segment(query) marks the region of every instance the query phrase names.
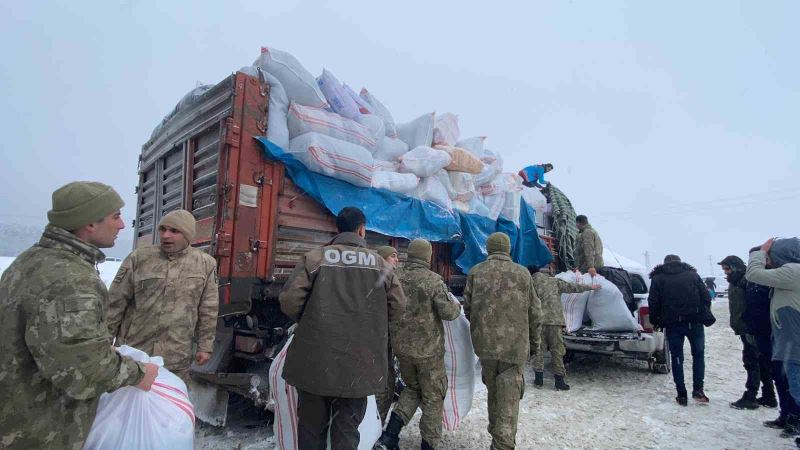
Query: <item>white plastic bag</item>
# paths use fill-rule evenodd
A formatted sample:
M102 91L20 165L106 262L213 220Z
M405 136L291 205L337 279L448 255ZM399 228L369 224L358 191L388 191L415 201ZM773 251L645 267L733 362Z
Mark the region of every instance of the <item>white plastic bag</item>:
M322 73L316 80L319 87L333 111L344 117L355 120L361 114L357 104L339 81L334 74L324 68Z
M277 450L298 450L297 437L297 429L298 419L297 414L298 396L296 388L286 383L282 376L287 352L294 336L292 334L282 349L275 358L269 370L269 386L270 396L274 404L274 420L273 429ZM360 439L358 450L371 450L381 435L382 427L374 396L368 396L367 401L367 408L364 418L358 428ZM328 446L330 449L330 440Z
M600 285L600 289L579 294L562 294L562 303L565 308L565 318L567 322L567 327L569 332L579 329L584 317L584 312L580 307L580 301L585 303L585 311L591 321L591 329L599 331L636 331L640 329L640 325L631 314L626 305L622 294L615 285L600 275L592 277L589 273L578 276L572 271L559 274L555 277L566 281L586 285ZM576 303L568 307L566 300L570 300Z
M131 386L124 387L100 397L94 422L84 445L85 450L117 449L146 450L175 449L193 450L194 446L194 409L189 399L185 383L178 377L163 367L163 358L159 356L150 357L144 352L128 346L123 346L116 349L120 354L141 362L158 364L159 368L158 375L150 391L146 392Z
M434 176L438 178L440 182L444 187L447 192L450 199L454 201L458 193L454 189L447 171L445 170L439 170Z
M522 180L518 175L510 173L501 174L506 177L505 195L503 208L500 214L500 216L510 220L519 226L519 222L521 210Z
M489 182L502 172L503 166L503 161L500 155L485 148L481 160L484 164L484 168L479 174L475 175L475 182L476 186L480 186Z
M373 114L367 114L365 115L359 114L356 120L356 122L366 127L369 131L371 136L375 139L376 143L376 150L385 139L385 124L381 118Z
M306 133L291 140L288 151L311 171L342 180L358 186L371 187L374 168L372 154L366 149L357 145L318 133Z
M408 145L410 149L421 147L431 147L433 139L434 113L427 113L409 122L403 123L396 126L398 137Z
M421 178L433 176L437 172L441 170L450 163L451 159L449 154L445 151L433 149L434 148L421 146L417 147L401 156L400 159L401 165L399 171L406 173L413 173Z
M423 178L412 196L424 200L432 202L448 210L452 210L452 203L445 187L437 177L431 176L432 177Z
M329 106L318 86L315 79L299 62L295 57L288 53L272 48L262 47L262 53L253 64L276 77L283 86L289 100L305 106L320 108L325 108Z
M433 139L433 145L440 145L455 146L455 145L459 138L460 132L458 122L458 117L454 114L450 112L435 116Z
M478 136L464 139L457 141L455 146L469 151L475 156L479 158L483 156L484 144L486 136Z
M399 161L389 161L376 159L372 162L374 162L375 170L377 171L392 172L398 172L399 167L400 165Z
M506 193L502 192L498 194L488 195L482 195L481 199L483 203L488 210L488 215L485 215L493 220L497 220L501 213L505 204L505 194Z
M476 376L475 371L478 361L471 340L470 325L463 312L458 318L452 321L443 321L444 328L445 350L444 365L448 383L448 389L444 400L443 417L443 427L449 431L454 431L459 428L461 422L468 414L471 408L475 389ZM451 301L457 301L450 293Z
M571 333L580 329L583 325L583 321L589 296L589 292L577 293L562 294L561 299L566 325L566 331ZM576 282L576 275L573 271L559 273L554 277L572 283Z
M291 140L310 131L322 134L366 148L371 153L376 149L378 142L373 130L362 124L323 109L309 107L293 102L289 105L288 116L288 127Z
M455 194L454 200L469 203L475 195L474 177L469 174L461 172L448 172L451 184Z
M358 106L360 114L374 114L372 105L367 101L359 95L347 84L343 84L343 88Z
M270 86L269 97L267 132L266 136L271 141L283 149L287 149L289 142L289 134L287 121L287 117L289 101L284 89L279 80L269 73L262 70L254 66L241 67L240 71L256 78L263 77L264 81Z
M469 214L476 214L485 217L491 217L491 212L483 201L480 197L476 195L471 200L469 203Z
M414 191L418 187L420 179L416 175L409 173L401 173L386 171L377 171L373 173L372 180L372 187L385 189L399 193L409 193Z
M393 137L397 137L397 129L393 118L388 108L374 96L365 88L362 88L360 95L371 107L372 113L382 118L385 124L385 128L386 136Z
M407 153L409 149L406 143L396 138L385 137L378 146L374 154L374 158L379 160L392 161L398 160L403 154Z

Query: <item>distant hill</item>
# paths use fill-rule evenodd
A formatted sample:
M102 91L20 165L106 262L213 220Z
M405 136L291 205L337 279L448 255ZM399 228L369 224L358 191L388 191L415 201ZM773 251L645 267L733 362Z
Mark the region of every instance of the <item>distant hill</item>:
M4 223L0 223L0 256L16 256L23 252L34 244L39 241L44 228L44 226L38 226ZM115 247L107 249L103 249L104 253L110 257L124 258L132 251L133 241L127 235L118 237Z

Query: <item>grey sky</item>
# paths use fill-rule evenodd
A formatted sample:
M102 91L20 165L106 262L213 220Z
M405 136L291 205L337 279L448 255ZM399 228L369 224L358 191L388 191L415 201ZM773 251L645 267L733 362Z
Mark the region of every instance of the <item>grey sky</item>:
M367 86L402 122L430 111L458 113L463 135L488 135L487 146L504 154L506 172L534 162L553 162L557 169L548 177L570 196L579 213L587 214L611 249L643 262L646 249L655 263L667 253L677 253L703 271L729 253L745 256L747 249L771 236L798 235L800 174L800 63L797 57L799 2L557 2L526 5L499 2L470 7L461 2L346 2L158 2L108 2L83 7L77 2L4 2L0 7L0 92L4 104L0 112L1 156L5 170L0 199L0 222L42 222L54 188L74 179L94 179L111 183L126 197L126 222L134 216L137 153L161 118L196 82L215 83L257 57L261 44L292 52L315 75L325 66L353 87Z

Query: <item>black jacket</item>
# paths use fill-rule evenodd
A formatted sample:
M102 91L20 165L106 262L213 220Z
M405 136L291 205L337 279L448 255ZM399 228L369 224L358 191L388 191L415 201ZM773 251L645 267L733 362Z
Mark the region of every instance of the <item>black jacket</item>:
M758 336L771 336L770 308L770 288L765 286L747 281L745 289L745 306L742 318L747 333Z
M650 320L653 325L663 328L682 322L703 323L705 317L710 316L710 296L703 281L691 265L681 262L672 262L656 266L650 274L651 286L648 300L650 312Z

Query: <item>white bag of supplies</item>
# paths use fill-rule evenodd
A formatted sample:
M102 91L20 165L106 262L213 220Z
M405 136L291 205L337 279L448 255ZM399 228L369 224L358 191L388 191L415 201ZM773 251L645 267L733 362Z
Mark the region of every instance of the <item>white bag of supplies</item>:
M365 88L360 91L360 97L365 100L372 107L371 109L372 113L382 118L385 124L385 132L387 137L398 137L397 132L397 128L393 118L388 108Z
M378 141L373 132L369 127L355 121L322 109L309 107L293 102L289 105L288 116L288 127L291 139L310 132L319 133L366 148L371 154L376 149Z
M311 171L349 182L357 186L372 187L372 175L374 171L373 157L368 150L360 146L319 133L306 133L291 140L288 151Z
M416 175L409 173L400 173L388 171L377 171L373 173L372 180L372 187L386 189L394 192L406 194L414 191L418 187L420 179Z
M158 375L150 391L146 392L131 386L123 387L110 393L101 394L94 422L84 445L84 450L119 449L141 450L180 449L190 450L194 449L194 409L188 397L188 393L185 383L178 377L163 367L163 358L159 356L150 357L144 352L128 346L121 346L117 350L120 354L141 362L158 364L159 368Z
M438 145L455 146L455 145L459 138L460 132L458 122L458 117L454 114L450 112L435 116L433 138L433 144Z
M459 140L455 146L469 151L475 156L479 158L483 155L484 145L485 139L486 141L486 136L476 136L478 137L473 137Z
M400 157L401 165L399 171L407 173L413 173L421 178L433 176L437 172L441 170L450 163L451 157L447 152L429 147L420 146L404 154Z
M322 73L317 79L317 83L320 89L333 111L344 117L355 120L361 114L358 106L351 96L344 88L341 82L336 78L334 74L324 68Z
M448 389L444 400L443 417L443 427L450 432L458 429L462 421L470 411L475 390L476 376L475 370L478 363L478 358L472 345L469 322L463 312L458 318L452 321L443 321L444 328L445 350L444 365L448 383ZM451 301L457 301L450 293Z
M452 202L445 187L436 175L422 179L417 189L410 195L419 199L432 202L448 210L452 210Z
M396 125L398 137L403 141L412 149L419 147L431 147L433 139L434 113L427 113L411 121Z
M288 53L272 48L262 47L261 54L253 64L276 77L283 86L289 99L302 105L319 108L325 108L329 106L318 86L314 77L299 62L295 57Z
M373 157L376 159L388 161L394 161L409 151L408 145L404 142L396 138L386 137L379 143Z

